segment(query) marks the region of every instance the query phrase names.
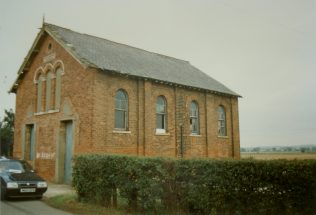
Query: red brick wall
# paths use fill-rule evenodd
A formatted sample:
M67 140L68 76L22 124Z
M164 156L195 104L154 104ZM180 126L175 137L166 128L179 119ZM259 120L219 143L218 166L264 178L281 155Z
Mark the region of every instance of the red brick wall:
M14 147L14 156L18 158L23 158L22 145L24 138L24 127L28 124L33 124L35 128L36 158L34 162L30 161L41 175L48 180L54 180L55 175L56 159L58 157L57 148L58 141L60 140L60 129L61 125L64 120L73 120L74 124L74 151L86 151L90 150L90 145L92 141L92 133L91 129L92 125L93 99L93 82L96 71L89 69L85 70L83 66L78 63L70 54L53 39L46 34L41 42L41 47L39 51L32 61L28 71L23 73L25 74L18 88L16 95L16 109ZM37 69L41 67L43 68L49 63L53 65L60 60L64 63L64 74L61 79L61 105L59 111L55 111L50 113L37 114L36 106L37 102L37 94L36 85L33 80ZM53 53L57 54L54 60L44 64L43 58ZM47 47L50 42L53 48L49 51ZM44 96L47 93L43 91Z
M237 98L223 97L200 91L192 90L134 78L125 76L120 76L103 72L98 72L95 85L94 120L94 129L93 133L94 139L94 151L107 153L130 154L150 156L168 156L172 157L179 156L180 151L180 124L183 124L183 139L184 157L239 157L239 140ZM118 89L122 89L127 92L129 100L129 128L127 132L119 132L114 129L114 110L115 94ZM165 96L167 103L167 130L166 134L156 134L156 114L155 110L156 100L159 95ZM191 135L189 122L190 118L189 113L190 106L192 101L196 101L199 106L199 135ZM224 106L226 111L227 131L227 137L218 137L217 130L217 110L220 105ZM231 118L233 112L233 122Z
M59 154L58 147L61 141L62 126L65 120L72 120L74 127L74 154L89 153L95 152L100 153L130 154L144 156L160 156L179 157L180 153L181 137L184 157L240 157L239 135L238 102L237 98L231 98L195 90L117 74L86 68L82 65L51 37L46 35L41 42L39 52L32 61L29 70L25 74L18 88L16 98L16 112L14 156L23 158L22 145L24 138L24 127L28 124L34 124L36 132L36 160L32 163L42 176L51 181L56 179ZM59 110L51 113L36 114L37 95L36 86L33 81L36 69L47 66L42 59L54 52L57 56L50 62L53 66L56 61L62 61L64 65L64 75L62 76L61 105ZM129 100L128 125L128 131L122 132L114 130L114 108L115 94L118 89L123 89L127 92ZM167 134L156 134L156 98L161 95L165 96L167 103ZM197 102L199 107L199 135L191 135L189 120L189 108L193 100ZM227 137L217 137L217 108L222 104L226 109ZM47 48L49 43L53 44L51 51ZM180 125L184 126L182 137Z

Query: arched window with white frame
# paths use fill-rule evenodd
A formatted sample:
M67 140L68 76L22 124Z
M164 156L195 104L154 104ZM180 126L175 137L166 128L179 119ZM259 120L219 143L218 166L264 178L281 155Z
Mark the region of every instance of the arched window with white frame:
M221 104L218 108L218 136L227 136L226 119L226 114L225 109Z
M60 109L61 101L61 81L62 83L61 77L63 73L63 71L59 66L56 71L55 84L54 82L55 88L55 103L54 105L56 110L59 110Z
M41 73L38 77L37 80L36 85L37 83L37 104L36 106L37 112L44 112L45 108L45 78L44 74Z
M115 129L124 130L128 130L128 96L126 92L123 90L121 89L117 91L115 95Z
M190 124L191 134L198 135L199 133L199 109L198 105L196 101L192 101L191 103L190 110Z
M159 96L157 97L156 106L156 133L166 133L167 127L167 107L166 100L164 96Z
M53 110L55 108L54 105L54 100L55 100L54 96L55 92L54 81L55 77L52 71L49 71L46 76L46 111Z

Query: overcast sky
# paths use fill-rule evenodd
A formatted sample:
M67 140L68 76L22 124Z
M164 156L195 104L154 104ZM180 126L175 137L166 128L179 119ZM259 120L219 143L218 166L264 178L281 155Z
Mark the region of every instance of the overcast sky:
M73 0L0 0L0 119L4 117L4 109L15 108L15 95L7 93L16 78L16 74L42 25L42 18L44 13L46 22L69 28L75 31L89 34L154 52L186 60L244 97L239 100L241 146L290 145L316 144L316 1L312 0L181 0L112 0L91 0L87 1Z

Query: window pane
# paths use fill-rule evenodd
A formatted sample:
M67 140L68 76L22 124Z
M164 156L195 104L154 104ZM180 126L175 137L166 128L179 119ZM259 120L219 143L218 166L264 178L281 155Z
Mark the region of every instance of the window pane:
M219 120L218 123L218 134L220 134L221 124Z
M157 104L156 107L156 113L165 113L165 109L164 105Z
M51 104L52 102L51 98L52 90L52 76L53 76L51 72L50 71L47 75L46 84L46 111L53 109L52 105Z
M194 117L198 117L198 107L197 103L193 101L191 104L190 115L190 116Z
M198 107L197 103L193 101L192 103L191 101L190 117L190 122L191 132L194 134L199 134L199 124L198 111Z
M126 93L121 90L120 90L118 91L117 92L115 98L115 107L116 109L127 110L127 97Z
M62 70L60 69L58 69L56 73L56 81L55 92L56 90L55 95L55 109L59 109L60 108L61 100L61 82Z
M165 100L162 96L160 96L157 98L156 109L156 113L165 113L166 109L166 105Z
M161 129L165 129L165 115L163 114L156 114L156 128Z
M116 109L125 110L127 109L127 104L126 100L122 100L116 99L115 103L116 101Z
M219 105L218 112L218 135L221 136L226 136L226 120L225 111L224 107L220 106Z
M221 127L220 130L220 135L222 136L226 136L226 131L224 127Z
M192 118L192 133L193 133L197 134L198 132L198 122L197 118Z
M161 96L160 95L157 99L157 104L165 106L163 105L165 105L165 101L163 97Z
M222 112L219 113L219 118L220 120L224 120L225 118L225 114Z
M195 115L196 111L196 107L195 102L193 102L191 103L190 116L196 116L196 113Z
M128 99L127 94L122 90L120 90L116 92L115 99L115 128L126 129L127 129L127 121L128 103Z
M38 80L37 89L37 112L41 112L42 108L41 105L42 107L42 80L40 79Z
M126 98L125 92L122 91L122 90L118 90L120 91L117 91L116 95L116 99L121 100L125 100Z
M218 110L218 115L219 119L224 120L225 118L225 111L223 107L221 105Z
M156 128L163 129L163 115L159 114L156 114Z
M120 128L125 129L125 112L120 110L115 110L115 128Z

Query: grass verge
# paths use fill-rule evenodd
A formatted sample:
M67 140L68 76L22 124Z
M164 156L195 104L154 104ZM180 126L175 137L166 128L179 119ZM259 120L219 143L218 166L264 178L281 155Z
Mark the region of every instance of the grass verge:
M102 206L96 204L85 202L79 202L76 194L63 194L65 195L60 195L49 198L45 198L44 201L45 202L49 205L55 208L59 209L72 213L80 215L121 215L126 214L126 211L122 208L118 208L118 209L102 207Z

